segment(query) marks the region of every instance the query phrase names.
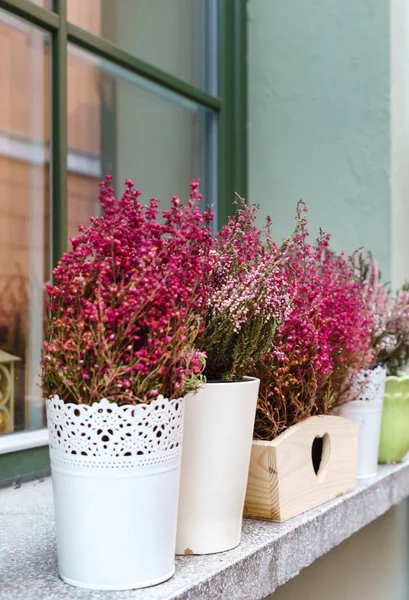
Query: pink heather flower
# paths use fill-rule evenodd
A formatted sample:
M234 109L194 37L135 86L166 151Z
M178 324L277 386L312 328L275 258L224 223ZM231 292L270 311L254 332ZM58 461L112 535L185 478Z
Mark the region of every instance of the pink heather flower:
M377 264L370 253L365 258L362 253L358 253L355 263L357 272L362 285L365 300L373 315L373 323L371 333L371 341L374 354L370 368L383 363L387 368L389 373L396 375L409 362L409 289L407 284L400 289L394 297L391 292L382 282Z
M192 181L190 197L187 206L174 197L170 209L159 213L157 200L152 198L147 206L139 202L140 192L134 189L134 183L127 178L125 192L120 200L116 201L114 191L110 186L111 178L107 177L100 187L100 203L104 210L103 216L91 219L88 225L79 227L80 235L71 240L72 250L62 257L54 271L55 286L48 285L48 319L42 366L43 391L47 398L57 392L66 402L91 403L105 397L120 404L146 402L160 394L170 398L177 397L197 388L201 381L205 355L194 345L201 326L201 315L209 294L203 283L211 270L213 241L209 225L213 217L212 211L200 213L199 206L198 180Z
M206 352L207 357L205 373L209 380L233 381L248 375L257 360L271 344L277 327L289 312L290 301L283 266L283 252L272 242L268 227L263 231L256 226L257 206L249 206L241 199L238 211L221 230L216 237L213 256L214 264L208 280L208 298L206 306L204 330L198 342L200 348Z

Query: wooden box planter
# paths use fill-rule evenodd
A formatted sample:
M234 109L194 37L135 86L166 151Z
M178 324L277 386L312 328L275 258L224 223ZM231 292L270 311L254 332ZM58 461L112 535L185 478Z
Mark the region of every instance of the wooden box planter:
M341 417L329 416L313 416L290 428L271 442L253 440L244 512L244 517L281 521L297 515L354 489L356 484L356 477L358 442L358 425Z

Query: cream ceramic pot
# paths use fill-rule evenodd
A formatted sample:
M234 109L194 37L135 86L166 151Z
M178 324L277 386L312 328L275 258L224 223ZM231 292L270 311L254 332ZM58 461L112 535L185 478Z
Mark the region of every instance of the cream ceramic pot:
M195 395L188 395L185 399L185 415L181 480L176 550L177 554L205 554L226 551L240 544L243 511L248 474L259 385L259 379L245 377L244 381L231 383L208 383L202 386Z

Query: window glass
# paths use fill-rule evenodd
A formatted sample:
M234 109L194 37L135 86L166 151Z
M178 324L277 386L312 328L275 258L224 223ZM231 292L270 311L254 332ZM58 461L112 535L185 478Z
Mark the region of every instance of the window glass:
M215 30L215 0L68 0L67 11L68 20L77 25L122 47L137 57L194 85L215 93L215 62L214 58Z
M41 357L43 322L43 286L49 277L49 170L48 166L49 124L49 36L40 30L0 10L0 267L0 434L27 429L36 429L44 426L44 410L39 381L39 366Z
M6 11L0 10L0 402L0 434L39 429L45 426L45 411L40 385L40 366L43 336L44 310L44 285L51 278L50 193L50 137L51 105L50 56L51 42L49 34ZM200 177L204 203L216 205L217 183L217 117L216 113L76 47L68 45L68 236L76 235L79 223L86 223L91 215L98 214L98 183L105 174L112 174L118 196L122 191L125 177L132 178L146 201L153 196L160 199L162 208L169 207L172 195L188 198L190 179ZM134 18L133 3L126 0L68 0L68 10L89 16L80 25L108 37L109 16L116 5L115 25L121 33L121 43L137 55L193 83L206 87L204 66L196 61L196 55L213 57L212 51L199 52L201 41L210 35L207 29L199 32L198 23L203 21L203 2L178 0L164 3L160 0L137 1L137 14L149 31L161 5L168 21L156 50L143 30L138 41L127 23L127 16ZM49 0L32 0L41 6L50 7ZM177 29L173 13L183 12ZM181 28L188 33L179 40ZM93 13L100 7L100 18Z
M154 196L162 201L161 206L167 209L173 194L187 199L189 192L189 183L192 178L202 178L201 188L207 204L215 203L216 119L212 112L129 73L106 61L102 61L70 45L68 61L68 147L69 193L68 216L69 236L75 235L79 223L84 223L98 211L98 181L106 174L112 174L118 194L122 191L125 178L130 177L142 192L144 201Z
M29 0L32 2L41 6L45 8L49 8L51 9L52 0Z

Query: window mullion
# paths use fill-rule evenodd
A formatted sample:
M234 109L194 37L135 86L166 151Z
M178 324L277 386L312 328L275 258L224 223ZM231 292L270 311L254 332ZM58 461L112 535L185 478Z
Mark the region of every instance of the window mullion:
M51 165L52 219L51 217L52 263L54 267L62 255L66 250L67 244L67 150L67 25L66 0L54 0L54 10L59 13L60 23L59 30L53 33L52 44L52 96L51 100L52 114Z
M239 193L242 197L247 197L248 190L247 171L247 147L248 143L247 136L247 4L246 0L234 0L235 4L232 18L234 35L233 43L234 61L234 95L233 93L234 107L233 111L234 117L234 145L235 149L234 156L235 163L234 176L235 191Z
M218 37L219 47L219 93L223 100L223 106L219 118L218 163L219 167L218 222L219 227L225 223L228 217L233 211L232 203L236 192L245 197L247 193L247 131L246 82L247 78L246 65L247 46L246 41L246 0L219 0L219 33Z
M0 8L16 16L21 18L30 23L51 32L58 30L59 24L59 16L47 9L40 6L29 0L0 0Z
M68 41L89 52L113 63L135 74L140 75L148 80L174 92L212 110L219 111L221 106L221 98L211 95L199 88L192 85L181 79L146 62L141 60L128 52L126 50L71 23L68 23Z
M228 216L232 211L232 203L234 199L234 154L235 150L234 143L234 118L233 109L234 105L233 94L234 68L233 37L231 18L233 12L234 0L219 0L218 9L218 91L223 100L223 104L218 121L218 169L219 173L217 219L217 227L220 228L226 221Z

